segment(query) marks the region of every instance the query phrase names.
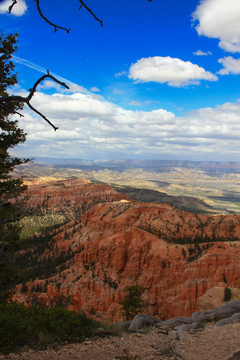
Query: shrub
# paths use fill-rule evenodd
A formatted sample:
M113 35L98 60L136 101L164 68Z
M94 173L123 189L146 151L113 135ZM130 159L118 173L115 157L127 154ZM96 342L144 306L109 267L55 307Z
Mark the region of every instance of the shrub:
M224 301L226 302L231 300L232 294L231 289L227 287L225 287L224 292Z
M34 347L41 345L46 345L54 343L59 343L67 341L72 342L83 342L86 337L91 335L93 329L100 325L96 322L88 318L83 314L78 314L67 310L61 307L50 309L48 309L42 306L31 306L25 309L24 305L14 303L7 305L0 305L0 351L6 354L14 351L21 346L26 345Z
M204 329L205 325L203 322L198 322L197 327L195 328L200 329Z
M140 285L136 284L131 286L127 286L124 290L126 294L123 301L119 302L122 306L123 312L124 315L126 320L130 320L134 318L134 316L141 312L145 310L147 306L146 302L142 299L141 298L143 291L143 287Z

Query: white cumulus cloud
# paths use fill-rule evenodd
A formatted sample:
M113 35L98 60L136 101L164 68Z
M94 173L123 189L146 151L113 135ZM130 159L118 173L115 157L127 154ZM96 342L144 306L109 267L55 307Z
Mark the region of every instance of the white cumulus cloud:
M203 35L211 38L215 38L220 40L219 45L224 50L235 53L236 52L240 52L240 0L202 0L192 15L194 22L197 22L196 27L195 27L199 35Z
M104 158L119 158L142 157L169 156L188 159L198 159L239 161L240 119L240 102L223 104L214 108L203 108L178 118L172 113L161 108L151 111L127 110L108 101L94 98L93 95L80 93L70 94L59 94L48 95L37 91L32 100L32 104L60 129L56 132L41 118L27 108L24 111L25 118L19 119L20 125L27 133L27 139L26 143L18 147L18 156L50 156L63 157L73 157L99 159Z
M11 14L16 16L20 16L24 15L27 9L27 6L25 0L18 0L16 4L14 5L12 9ZM0 2L0 14L4 14L9 12L9 6L11 6L12 2L12 0L6 0Z
M231 74L237 75L240 74L240 59L236 59L230 56L226 57L225 57L218 60L219 63L223 65L223 67L218 73L222 75L226 75Z
M155 56L156 57L143 58L139 60L134 64L131 65L129 72L129 78L137 81L144 82L149 82L151 81L161 83L166 83L170 86L178 87L183 86L194 84L199 84L201 80L215 81L218 79L215 75L201 67L188 61L184 61L180 59L176 58Z

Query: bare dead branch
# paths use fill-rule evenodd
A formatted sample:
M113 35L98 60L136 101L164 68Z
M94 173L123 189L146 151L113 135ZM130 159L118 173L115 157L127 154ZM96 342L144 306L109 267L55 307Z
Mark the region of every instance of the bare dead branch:
M40 116L47 122L48 122L49 125L52 126L55 131L59 128L57 127L56 127L52 124L50 120L45 117L44 115L31 105L29 101L26 101L26 103L32 111L36 112L39 116Z
M47 74L44 75L37 80L33 86L33 88L29 90L30 92L26 99L28 99L28 101L30 101L36 91L37 86L44 80L47 78L49 78L53 80L55 82L68 89L70 88L63 82L62 82L56 78L54 76L50 75L49 70L47 70Z
M70 33L70 29L68 29L64 27L59 26L53 23L43 15L43 14L40 7L40 0L34 0L36 3L37 7L40 17L51 26L54 27L54 32L57 32L57 29L60 29L65 31L68 33ZM101 27L103 27L103 21L98 18L95 14L86 4L83 0L79 0L80 4L79 11L83 6L94 18L94 19L100 23ZM12 4L8 7L10 8L8 10L10 14L13 8L17 3L17 0L12 0ZM153 0L148 0L148 2L151 2Z
M43 114L34 107L31 105L30 101L36 91L37 87L41 82L47 78L51 79L55 82L68 89L70 88L63 82L62 82L56 78L54 76L50 75L49 70L47 70L47 74L44 75L37 80L30 91L28 95L29 96L24 97L17 95L13 95L5 97L0 97L0 102L3 106L7 106L7 102L8 103L12 101L18 101L24 103L26 103L31 110L35 112L45 120L48 124L52 126L55 131L59 128L57 127L56 127L52 124L50 120L46 118ZM17 112L13 112L21 116L24 116Z
M37 8L40 15L49 25L54 27L54 32L57 32L57 29L60 29L66 31L68 33L70 33L70 29L65 28L57 25L48 20L43 14L41 10L39 0L33 0L36 1Z
M8 9L8 10L10 14L12 10L15 4L16 5L17 4L17 0L12 0L12 4L10 5Z
M83 7L85 7L86 10L93 16L95 20L99 22L102 27L103 27L103 23L102 20L99 19L93 12L84 2L83 0L79 0L81 4L79 10Z

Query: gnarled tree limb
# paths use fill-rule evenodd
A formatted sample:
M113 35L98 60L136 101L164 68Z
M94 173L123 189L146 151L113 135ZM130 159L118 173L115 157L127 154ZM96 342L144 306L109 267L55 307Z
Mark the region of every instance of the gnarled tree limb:
M28 95L29 96L24 97L17 95L13 95L5 97L1 97L0 100L0 104L4 105L2 106L7 106L8 103L12 101L18 101L27 104L30 109L35 112L45 120L50 125L54 128L55 132L58 128L59 127L54 126L49 119L48 119L39 111L35 108L34 108L30 102L33 96L37 89L37 87L41 82L47 78L51 79L62 86L68 89L70 88L65 84L66 83L60 81L56 78L53 76L49 74L49 70L48 73L39 78L35 83L30 91ZM20 116L22 115L18 113Z
M41 10L40 5L40 0L34 0L36 3L39 14L45 22L46 21L49 25L54 27L54 31L57 32L57 29L60 29L65 31L68 33L70 33L70 29L68 29L64 27L59 26L53 23L44 16ZM83 0L79 0L80 4L79 10L83 7L93 16L95 20L99 22L102 27L103 27L103 21L98 18L95 14L86 4ZM12 4L9 7L9 12L10 14L13 8L17 3L17 0L12 0ZM149 2L153 0L148 0Z
M59 26L53 23L44 16L41 10L39 0L34 0L36 3L39 14L45 22L46 21L49 25L54 27L54 31L57 32L57 29L60 29L66 31L68 33L70 33L70 29L68 29L64 27ZM10 14L13 8L17 3L17 0L12 0L12 4L10 5L8 9L8 10Z
M99 22L102 27L103 27L103 21L99 19L87 5L81 0L79 0L81 4L79 8L79 11L82 7L86 7L84 8L93 16L95 20Z
M57 32L57 29L65 30L68 33L70 33L70 29L65 28L57 25L48 20L43 14L40 7L39 0L33 0L36 1L37 8L40 15L49 25L54 27L54 31Z
M34 0L36 3L39 14L45 22L47 22L50 26L54 27L54 31L57 32L58 28L59 29L66 31L68 33L70 33L70 29L65 28L53 23L47 18L43 14L41 10L40 4L40 0ZM84 1L80 0L81 5L79 9L79 10L83 7L93 16L95 20L99 22L102 27L103 25L103 24L102 20L99 19L90 8L86 5ZM17 0L12 0L12 4L10 5L8 9L8 10L10 14L13 8L17 3Z

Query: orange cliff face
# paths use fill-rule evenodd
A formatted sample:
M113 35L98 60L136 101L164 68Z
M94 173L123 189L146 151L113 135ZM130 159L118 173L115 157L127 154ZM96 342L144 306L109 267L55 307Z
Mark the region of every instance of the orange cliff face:
M121 198L110 202L96 204L81 216L81 222L77 224L72 222L66 225L63 231L55 236L51 249L45 251L43 257L47 258L57 254L66 253L71 250L73 254L71 258L66 261L64 269L58 266L56 274L51 276L46 286L46 279L37 279L27 283L28 289L27 293L21 293L21 285L17 286L14 298L24 302L31 301L34 297L49 305L62 299L70 298L69 309L79 312L83 311L87 314L102 320L116 321L122 319L120 302L124 296L123 290L126 286L138 283L144 286L143 298L147 301L148 307L147 312L164 319L182 315L188 316L193 312L199 309L198 298L213 286L219 286L240 287L240 242L240 215L212 216L190 214L165 204L152 204L133 202L123 202ZM46 291L41 292L35 291L31 292L31 287L45 283ZM101 185L95 185L95 194L101 194ZM88 187L89 197L93 195ZM111 192L109 186L107 191Z
M76 179L55 181L39 184L28 185L28 190L23 193L19 198L20 200L24 199L26 202L25 206L29 209L33 209L41 214L49 212L54 213L63 213L71 219L75 219L81 213L99 202L101 203L109 201L118 201L128 198L124 195L117 192L108 185L100 185L92 184L89 180L82 178L78 178Z

